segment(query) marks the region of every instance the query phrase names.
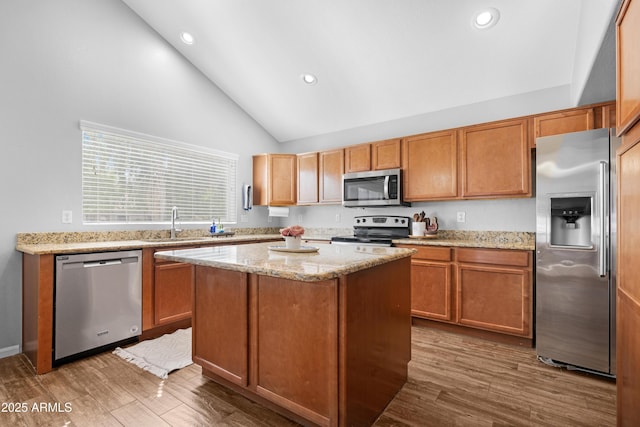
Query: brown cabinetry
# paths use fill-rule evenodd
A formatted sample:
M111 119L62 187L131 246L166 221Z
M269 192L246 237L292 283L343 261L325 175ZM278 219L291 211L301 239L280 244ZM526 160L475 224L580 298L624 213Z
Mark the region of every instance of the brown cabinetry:
M617 288L616 299L617 321L616 361L617 407L617 426L636 426L640 417L640 378L638 374L640 367L640 279L640 265L637 260L640 255L640 250L637 243L640 238L640 223L638 219L640 212L640 121L640 54L638 47L640 40L640 0L623 0L616 22L617 32L617 95L616 114L618 135L622 135L623 143L617 154L618 182L618 197Z
M534 132L533 133L535 145L535 138L594 129L594 108L584 108L569 110L553 113L537 115L533 119Z
M371 170L371 144L361 144L350 146L344 148L345 162L345 173L369 171Z
M419 251L412 256L411 302L412 316L419 318L452 324L531 339L533 335L532 330L532 255L531 251L471 248L459 248L413 245L402 245Z
M462 325L532 338L532 252L507 250L456 248L456 274L458 290L457 307L457 322Z
M297 157L297 171L298 175L297 196L297 204L301 205L318 203L318 182L319 170L318 153L316 152L300 154Z
M262 154L253 156L253 204L258 205L281 206L296 205L296 172L297 156L294 154Z
M323 151L319 153L319 180L318 184L319 192L319 203L342 203L342 176L344 172L344 149L341 148L333 150Z
M454 287L452 265L452 249L447 247L416 247L417 253L412 256L411 267L412 272L411 287L411 310L413 316L450 322L454 320Z
M409 259L405 258L333 279L307 282L197 265L195 269L194 317L193 321L194 361L201 366L204 375L252 399L279 410L304 425L371 425L406 380L408 363L410 359L409 272Z
M401 139L391 139L372 143L371 142L372 170L381 170L399 168L401 167Z
M617 94L616 98L617 130L620 135L624 133L640 119L640 52L637 47L640 39L640 1L625 0L622 5L616 21L617 63Z
M375 170L393 169L401 167L401 138L392 139L345 147L345 173Z
M458 195L458 148L456 130L430 133L408 137L403 140L403 158L402 163L404 175L404 199L408 201L447 199L455 199Z
M193 300L195 316L193 320L193 360L202 367L235 384L245 386L248 382L248 281L246 273L234 271L196 267L195 291Z
M193 267L191 264L171 262L155 260L154 273L154 325L157 326L177 321L191 318L192 312L192 297Z
M460 129L461 155L460 159L462 188L461 197L466 198L524 197L531 196L531 180L530 171L531 154L528 142L527 119L516 119L497 122L481 125L467 127Z

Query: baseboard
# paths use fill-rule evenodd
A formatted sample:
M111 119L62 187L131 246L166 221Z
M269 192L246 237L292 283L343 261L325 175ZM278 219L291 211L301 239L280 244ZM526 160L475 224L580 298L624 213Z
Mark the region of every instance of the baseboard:
M20 349L19 345L15 345L13 346L2 348L0 348L0 359L12 356L20 353Z

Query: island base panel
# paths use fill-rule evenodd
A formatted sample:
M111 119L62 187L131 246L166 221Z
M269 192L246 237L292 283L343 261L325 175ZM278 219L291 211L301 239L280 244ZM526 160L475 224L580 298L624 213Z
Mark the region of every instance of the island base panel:
M411 298L410 277L411 271L410 258L404 258L345 276L340 282L341 312L343 314L341 336L342 348L341 387L342 408L340 425L371 425L406 382L408 374L408 364L411 358Z

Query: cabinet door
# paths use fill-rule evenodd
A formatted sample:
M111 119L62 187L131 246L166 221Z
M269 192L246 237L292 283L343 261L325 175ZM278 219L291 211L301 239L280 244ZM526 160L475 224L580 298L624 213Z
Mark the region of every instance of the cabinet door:
M319 425L331 425L330 420L337 420L338 397L338 295L336 280L319 281L311 284L297 281L267 276L258 276L256 301L257 311L255 322L256 356L255 367L252 371L257 377L255 381L257 394Z
M618 171L619 175L618 188L618 251L616 308L617 312L616 370L617 374L617 414L618 426L636 426L640 417L640 375L640 305L640 246L638 242L640 238L640 195L638 190L640 181L640 136L626 142L618 153ZM630 133L625 134L624 139L628 139L640 125L636 124Z
M367 171L371 171L371 144L358 144L360 145L351 146L344 148L345 164L345 173Z
M534 134L534 147L535 145L535 138L594 129L594 112L592 108L584 108L564 111L555 113L538 115L533 118Z
M342 176L344 172L344 149L338 149L325 151L319 153L319 193L320 191L319 199L320 203L342 203Z
M399 168L401 167L401 141L399 138L371 143L372 170L379 170Z
M617 102L616 109L617 131L619 135L624 134L640 117L640 52L638 48L638 43L640 39L640 1L625 0L622 5L616 21L617 61L617 94L616 98Z
M414 136L404 139L402 151L403 159L402 164L404 171L404 199L410 201L445 199L450 199L458 197L457 162L458 154L456 132L452 131L438 132Z
M160 325L183 319L189 319L192 315L192 287L194 275L194 269L192 264L184 263L164 263L160 262L155 264L154 281L154 321L155 325Z
M504 333L528 337L532 337L531 321L532 317L531 290L531 272L525 269L474 264L458 264L456 273L458 289L457 304L457 322L463 325Z
M319 170L318 163L318 153L314 152L297 155L297 160L298 181L297 204L312 204L318 202L318 174Z
M468 127L461 129L462 154L461 158L462 186L462 198L491 198L521 196L531 196L531 190L530 163L531 155L527 139L527 119L518 119Z
M193 351L193 361L204 368L229 381L242 386L246 386L248 382L248 281L246 273L235 271L196 266L195 291L193 300L194 314L192 324L192 330L194 346Z
M440 263L417 260L413 260L411 264L411 310L413 316L436 320L453 321L452 303L453 301L451 263Z
M263 154L253 156L253 204L258 205L285 206L296 204L296 172L297 156L294 154Z

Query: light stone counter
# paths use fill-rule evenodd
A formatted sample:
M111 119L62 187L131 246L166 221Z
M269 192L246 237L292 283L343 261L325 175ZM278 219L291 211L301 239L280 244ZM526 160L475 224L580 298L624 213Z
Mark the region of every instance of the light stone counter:
M16 250L31 255L78 253L154 248L202 245L221 245L238 243L259 242L281 239L276 229L252 229L258 233L248 233L244 230L233 235L216 235L212 236L199 230L186 230L176 239L169 239L168 231L123 231L101 232L39 233L19 233L17 237Z
M438 232L436 238L416 238L398 239L392 241L394 245L413 245L438 246L479 248L525 250L531 251L535 249L535 233L527 232L509 232L487 231L465 231L443 230Z
M207 232L200 230L184 230L176 240L168 239L168 230L161 230L86 232L25 233L18 233L17 237L16 250L31 255L93 252L138 249L151 247L156 248L215 244L220 245L237 243L258 242L280 239L278 228L252 228L248 229L229 229L236 233L232 236L216 235L212 238ZM441 230L435 239L424 239L410 238L393 240L394 245L416 245L529 250L535 250L535 232L469 231ZM304 236L305 240L329 241L332 236L351 234L350 229L336 229L308 228Z
M269 246L283 246L272 242L227 246L216 246L210 247L157 252L154 257L161 259L219 268L301 281L318 281L331 279L399 259L411 256L415 251L410 249L349 245L318 245L318 252L293 253L270 250Z

